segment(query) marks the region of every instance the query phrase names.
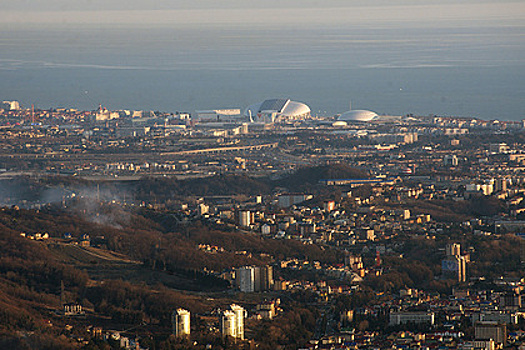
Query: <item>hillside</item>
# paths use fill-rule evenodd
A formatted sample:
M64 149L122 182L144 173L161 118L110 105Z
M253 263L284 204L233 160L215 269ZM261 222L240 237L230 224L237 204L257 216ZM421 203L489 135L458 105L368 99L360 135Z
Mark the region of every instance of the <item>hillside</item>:
M166 203L178 200L188 200L188 197L217 196L231 196L244 195L249 196L270 194L277 188L286 188L291 191L314 190L322 190L318 180L324 179L345 178L366 178L370 175L363 171L344 164L337 163L328 165L304 167L291 174L287 174L277 180L271 180L267 178L257 178L246 175L218 175L202 178L180 180L174 177L145 177L131 181L90 181L75 177L59 176L51 176L35 178L23 177L0 181L0 205L10 205L21 202L46 204L51 203L58 203L73 196L77 198L86 198L110 201L127 201L153 203Z
M232 231L220 231L197 221L181 224L171 213L144 209L128 210L103 204L97 211L100 215L96 216L69 208L64 210L53 207L39 211L10 208L0 209L0 243L3 247L0 257L0 348L30 348L32 343L50 343L49 348L77 348L78 344L69 340L71 332L64 329L66 323L73 323L78 336L85 336L85 325L110 324L137 325L144 322L169 333L171 311L183 306L195 312L204 312L229 302L221 298L207 299L200 294L195 296L192 291L209 293L224 290L229 282L200 272L204 269L219 271L237 266L272 263L271 255L280 258L292 257L313 259L325 262L336 262L343 258L329 251L295 241L262 240L259 236ZM82 304L86 311L86 318L74 320L60 316L62 283L64 287L64 301ZM80 237L87 232L97 247L82 247L77 244ZM199 243L222 247L223 251L211 253L198 249ZM38 241L28 237L38 232L50 234L50 239ZM64 233L71 233L71 238L63 239ZM19 334L31 334L26 339Z
M299 191L309 189L314 186L318 185L320 180L325 179L351 179L368 178L369 176L365 171L340 163L334 164L310 167L304 167L299 169L294 173L275 182L274 184L278 186L287 188L291 191Z
M55 234L68 225L67 214L57 215L12 209L3 209L0 213L0 243L2 247L0 258L0 349L34 349L38 348L59 349L79 348L79 343L70 340L72 333L85 338L85 326L108 323L136 324L142 322L161 325L169 330L171 310L184 306L200 312L213 307L201 297L175 291L166 287L203 290L218 285L205 276L196 274L172 273L165 271L153 271L142 263L126 255L101 248L85 248L54 238L43 241L30 240L19 235L21 227L29 234L48 225ZM86 311L86 316L80 319L61 316L61 300L68 303L80 303ZM99 233L104 227L69 218L79 223L82 230ZM66 324L72 325L74 330L66 330Z

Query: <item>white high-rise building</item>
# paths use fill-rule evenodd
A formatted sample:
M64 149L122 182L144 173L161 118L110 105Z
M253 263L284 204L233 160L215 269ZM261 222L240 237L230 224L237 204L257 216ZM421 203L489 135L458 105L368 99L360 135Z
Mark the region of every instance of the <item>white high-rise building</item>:
M268 266L246 266L236 269L236 273L235 278L236 284L242 292L254 292L267 291L272 289L273 285L273 267L266 265Z
M236 321L234 312L230 310L224 310L220 315L220 323L221 333L223 337L229 336L235 338L237 338L236 333L236 327L235 323Z
M190 312L184 309L180 308L173 312L172 316L172 320L173 334L177 337L185 337L190 335Z
M247 266L236 269L236 282L242 292L255 292L255 268L251 266Z
M274 284L273 277L273 267L271 266L265 265L267 266L256 267L259 271L259 276L258 280L256 277L256 291L267 291L272 289ZM257 273L256 276L257 278Z
M458 166L459 162L459 160L456 155L450 154L449 155L445 155L445 157L443 159L443 164L446 166Z
M235 315L235 320L236 334L238 339L244 340L244 327L245 309L238 305L234 304L233 303L230 307L234 313Z
M452 244L447 244L446 249L446 255L449 256L460 256L461 254L461 245L457 243L450 243Z
M243 227L248 227L252 224L251 219L251 212L247 210L245 211L240 211L239 214L239 225Z
M221 334L224 336L229 336L234 338L244 340L244 325L245 311L242 307L235 304L230 305L230 310L224 310L220 315L220 322Z
M209 206L205 204L202 203L197 207L199 215L203 215L209 213Z
M453 243L451 244L447 244L446 249L446 258L442 262L442 269L443 273L448 274L452 274L457 278L459 282L466 282L466 265L467 259L461 255L461 245L457 243Z

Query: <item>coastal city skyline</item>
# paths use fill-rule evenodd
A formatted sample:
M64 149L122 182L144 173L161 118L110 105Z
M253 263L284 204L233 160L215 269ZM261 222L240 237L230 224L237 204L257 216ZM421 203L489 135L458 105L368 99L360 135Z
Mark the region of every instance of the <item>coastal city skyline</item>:
M0 261L0 298L5 322L1 324L0 346L17 349L33 344L52 344L51 348L78 349L219 349L346 349L434 347L469 350L520 347L525 341L523 297L525 253L525 177L523 173L525 121L505 121L433 116L382 116L370 111L351 108L337 117L317 118L308 105L295 100L274 98L251 103L246 109L218 109L173 113L143 110L111 110L100 105L96 110L23 108L18 101L3 101L0 107L0 232L3 257Z
M391 350L525 350L525 2L521 0L196 0L75 0L1 1L0 30L0 349L27 350Z
M314 111L330 115L342 113L351 99L357 108L370 109L380 114L405 114L477 117L484 119L521 120L525 113L523 94L525 12L521 1L497 2L493 1L439 2L398 1L346 2L333 0L328 2L305 1L265 2L158 2L154 4L90 1L81 2L43 1L29 5L22 2L8 1L0 21L0 95L2 100L20 100L25 106L33 104L41 108L64 107L94 110L100 103L111 109L139 109L169 111L244 107L255 101L273 97L290 98L308 103Z

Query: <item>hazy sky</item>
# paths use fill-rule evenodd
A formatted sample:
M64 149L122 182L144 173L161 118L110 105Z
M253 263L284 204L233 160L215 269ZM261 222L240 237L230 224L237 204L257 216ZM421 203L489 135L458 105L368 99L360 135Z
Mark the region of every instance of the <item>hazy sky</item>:
M389 0L267 0L263 1L241 0L199 0L195 1L179 0L156 0L152 2L140 0L1 0L2 13L0 23L24 25L37 24L132 24L141 25L156 24L264 24L268 25L281 24L332 24L353 22L366 24L368 21L374 24L384 22L404 25L415 22L444 22L481 21L498 22L504 25L522 24L525 17L525 2L521 0L512 1L474 0Z

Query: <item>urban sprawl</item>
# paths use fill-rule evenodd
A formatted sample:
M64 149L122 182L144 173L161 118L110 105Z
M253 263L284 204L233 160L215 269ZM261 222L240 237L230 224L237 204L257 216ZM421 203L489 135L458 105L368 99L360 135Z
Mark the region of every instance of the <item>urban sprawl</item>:
M0 222L16 239L74 269L84 280L63 276L51 287L32 286L40 298L27 308L36 314L31 330L21 321L1 331L6 334L15 330L24 337L47 329L70 348L188 349L525 349L525 122L442 116L385 116L366 110L352 110L330 117L314 116L306 104L285 99L271 99L240 109L235 108L184 112L109 110L101 106L91 112L67 108L24 108L16 101L4 101L0 107L0 179L2 207ZM0 269L9 283L19 282L8 263ZM155 300L163 293L162 308L155 308L139 298ZM0 313L6 323L16 317Z

